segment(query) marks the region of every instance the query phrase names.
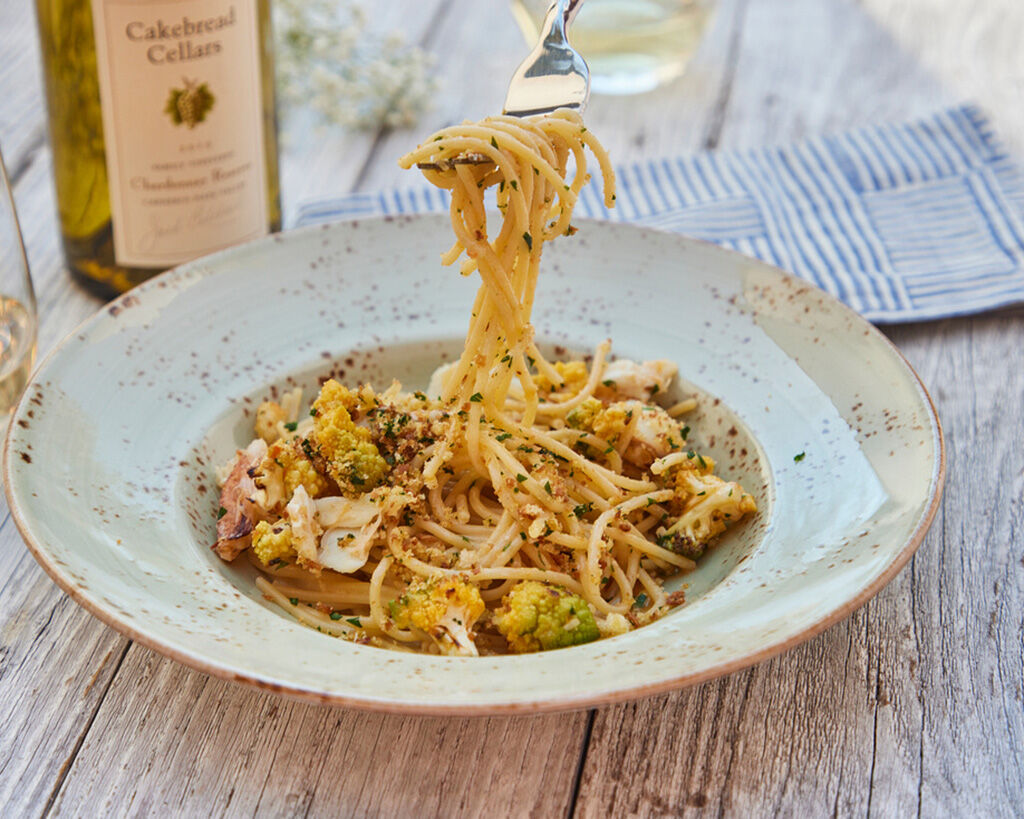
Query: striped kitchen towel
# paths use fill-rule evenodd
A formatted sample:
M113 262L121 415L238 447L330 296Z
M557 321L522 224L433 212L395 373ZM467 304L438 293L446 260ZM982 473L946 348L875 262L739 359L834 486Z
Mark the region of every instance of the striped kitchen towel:
M999 144L985 116L974 106L962 106L911 124L872 126L787 146L740 152L715 152L618 166L617 208L605 210L594 185L585 189L577 207L577 215L630 222L699 237L764 260L811 281L877 323L895 323L973 313L1024 301L1024 175ZM298 225L380 214L443 211L448 207L447 194L425 184L407 189L346 196L307 204L300 210Z

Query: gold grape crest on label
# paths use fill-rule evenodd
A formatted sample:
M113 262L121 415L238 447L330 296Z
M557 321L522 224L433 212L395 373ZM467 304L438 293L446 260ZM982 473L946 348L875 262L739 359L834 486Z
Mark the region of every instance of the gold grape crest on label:
M171 88L169 96L164 111L175 125L184 125L191 129L205 120L207 114L213 107L216 99L210 90L208 84L182 77L184 88Z

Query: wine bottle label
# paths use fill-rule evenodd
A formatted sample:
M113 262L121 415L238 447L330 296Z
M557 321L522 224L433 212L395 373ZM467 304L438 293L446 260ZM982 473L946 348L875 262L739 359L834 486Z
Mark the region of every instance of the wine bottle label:
M267 172L265 167L260 48L256 0L92 0L115 258L119 265L143 267L169 266L268 233Z

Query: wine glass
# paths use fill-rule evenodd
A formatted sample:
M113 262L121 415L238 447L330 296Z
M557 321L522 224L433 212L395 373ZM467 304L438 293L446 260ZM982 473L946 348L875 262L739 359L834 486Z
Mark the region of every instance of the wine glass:
M35 360L37 337L37 317L35 296L6 168L0 152L0 431L6 431L11 410L25 388Z
M570 44L582 54L590 69L592 91L599 94L634 94L647 92L681 75L699 45L718 0L587 0L580 8L569 34ZM530 47L536 43L550 0L511 0L512 11Z

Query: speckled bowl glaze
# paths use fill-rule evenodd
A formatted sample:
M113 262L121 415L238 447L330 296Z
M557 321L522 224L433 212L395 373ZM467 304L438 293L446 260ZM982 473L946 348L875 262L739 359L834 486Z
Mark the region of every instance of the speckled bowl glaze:
M312 387L327 373L350 381L399 379L420 388L438 361L458 354L476 285L438 263L450 235L446 217L425 216L344 223L296 231L211 256L158 277L117 300L86 322L47 357L17 408L4 453L4 481L14 519L37 560L65 591L103 621L155 650L211 674L306 699L378 710L462 714L557 710L638 697L698 682L750 665L806 640L866 602L905 564L923 537L938 505L944 470L941 430L927 393L899 353L880 333L828 295L763 263L699 242L628 226L582 222L577 237L556 242L547 252L534 314L539 338L552 349L586 350L610 336L619 357L675 359L685 380L675 391L702 397L691 441L718 460L720 474L742 480L760 503L757 518L723 538L684 583L688 603L660 621L624 636L545 654L488 658L454 658L403 654L346 643L300 626L257 594L247 567L225 565L211 553L218 502L213 469L249 440L256 403L292 383Z

